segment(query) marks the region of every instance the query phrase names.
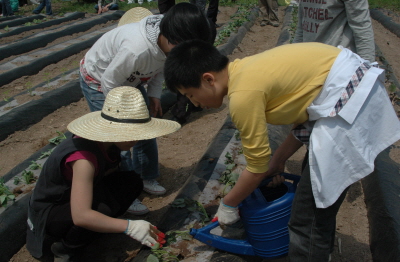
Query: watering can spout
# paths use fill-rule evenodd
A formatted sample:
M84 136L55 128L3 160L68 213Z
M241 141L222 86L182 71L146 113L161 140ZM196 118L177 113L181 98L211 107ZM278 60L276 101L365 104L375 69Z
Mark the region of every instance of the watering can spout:
M190 234L196 239L204 243L219 249L234 253L237 253L240 249L241 254L248 255L255 255L252 245L246 240L236 239L231 239L216 235L210 233L210 231L219 225L219 221L217 221L210 224L205 227L198 229L191 229Z

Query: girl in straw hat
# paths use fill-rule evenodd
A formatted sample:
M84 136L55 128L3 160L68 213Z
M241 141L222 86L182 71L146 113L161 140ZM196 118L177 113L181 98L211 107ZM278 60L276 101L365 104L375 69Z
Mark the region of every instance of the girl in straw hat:
M176 44L191 39L199 39L211 42L211 29L204 13L194 5L187 3L179 3L171 8L166 15L148 15L148 11L143 13L143 8L134 8L133 12L128 12L122 17L118 27L103 35L86 54L80 65L80 79L81 87L89 105L91 111L101 110L105 98L108 92L117 86L129 86L139 88L150 108L151 116L162 116L162 110L160 100L163 81L163 68L167 55ZM134 170L141 175L144 181L144 190L149 193L159 195L165 194L166 190L155 180L159 175L157 142L154 138L136 144L133 150L133 158L129 150L122 152L122 163L124 170ZM130 207L130 211L136 215L145 214L150 210L137 199ZM142 20L138 21L140 17L146 16Z
M98 233L124 233L148 246L165 243L164 236L156 227L143 220L126 220L117 218L126 212L132 202L141 192L143 188L143 183L139 175L132 171L123 171L119 169L121 151L128 150L140 140L150 139L171 133L179 129L180 125L175 121L151 118L142 94L139 90L129 87L119 87L111 90L106 98L103 110L89 113L73 121L68 125L68 130L74 134L56 147L44 165L29 203L27 238L27 248L34 257L41 257L43 244L46 235L51 237L58 241L52 244L51 249L55 256L55 261L70 261L76 250L86 245L96 238Z

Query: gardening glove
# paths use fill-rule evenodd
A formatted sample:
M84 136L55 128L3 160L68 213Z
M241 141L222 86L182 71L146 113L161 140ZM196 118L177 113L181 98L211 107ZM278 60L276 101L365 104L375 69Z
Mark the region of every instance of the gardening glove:
M157 241L160 245L160 247L166 242L164 233L158 230L155 226L148 222L143 220L128 220L128 225L124 233L136 240L149 247L150 247L157 243Z
M240 219L238 207L232 207L227 205L223 203L223 198L222 198L217 212L216 215L217 218L218 216L218 220L221 226L222 225L227 225L232 224L236 222Z

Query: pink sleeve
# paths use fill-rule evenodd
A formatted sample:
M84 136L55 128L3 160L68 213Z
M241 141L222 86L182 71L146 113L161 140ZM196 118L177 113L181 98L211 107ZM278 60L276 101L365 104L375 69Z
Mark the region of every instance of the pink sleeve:
M64 175L67 180L72 181L73 173L72 169L69 163L76 161L76 160L85 159L92 163L94 166L96 171L95 172L95 177L98 173L98 165L96 155L88 151L76 151L66 156L65 161L63 166L62 164L61 171L63 175Z

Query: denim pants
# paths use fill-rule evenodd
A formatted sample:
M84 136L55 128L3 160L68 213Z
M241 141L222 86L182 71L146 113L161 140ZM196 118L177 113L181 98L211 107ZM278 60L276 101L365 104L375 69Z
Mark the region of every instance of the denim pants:
M133 155L131 151L121 151L121 162L120 166L122 171L129 171L133 170L137 173L141 175L142 179L147 180L151 179L155 179L159 177L158 154L158 148L156 138L152 139L144 140L138 142L133 148ZM80 74L80 86L89 106L91 112L103 110L102 109L105 99L105 98L102 92L99 92L89 87L84 81ZM146 91L142 85L140 85L137 87L141 92L145 100L147 105L149 106L149 100Z
M113 4L111 5L110 5L108 9L111 10L118 10L119 8L118 4ZM97 12L98 10L98 5L97 3L94 7Z
M307 163L302 173L301 179L297 187L295 196L293 202L291 217L288 225L290 238L289 251L289 262L327 262L330 254L333 250L335 236L336 222L336 216L341 205L346 195L348 188L343 192L335 203L327 208L316 208L311 185L309 164Z
M11 7L10 0L3 0L1 1L0 2L1 2L2 10L2 14L4 17L14 15Z
M35 8L33 12L34 14L38 14L44 9L42 8L46 7L46 15L52 15L52 13L51 0L42 0L42 1L36 9Z

